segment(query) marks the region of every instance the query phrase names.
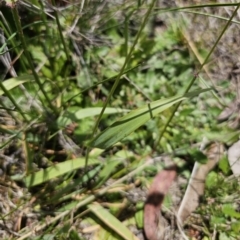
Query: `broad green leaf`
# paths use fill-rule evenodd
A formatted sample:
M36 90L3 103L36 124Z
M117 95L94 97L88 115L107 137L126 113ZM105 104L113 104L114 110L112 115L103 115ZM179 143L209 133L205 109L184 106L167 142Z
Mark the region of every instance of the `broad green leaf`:
M57 177L61 175L69 172L74 170L85 166L85 158L76 158L78 159L74 159L59 163L46 169L41 170L37 172L31 174L24 178L24 181L27 187L32 187L50 180ZM89 159L89 164L87 165L97 164L100 162L96 159Z
M6 89L6 90L10 90L28 81L33 80L33 76L29 75L23 75L23 76L12 78L11 78L7 80L6 80L2 83ZM3 90L0 89L0 95L4 94Z
M208 91L212 89L204 89L188 93L184 95L176 96L166 99L161 99L150 103L144 106L132 111L114 123L108 128L101 133L94 139L90 142L90 146L93 147L101 148L105 149L113 145L121 140L151 119L161 112L172 106L172 105L176 103L195 96L203 92Z
M99 115L102 109L101 107L83 108L85 109L76 110L79 109L75 107L67 110L63 115L58 118L57 123L59 127L63 127L69 124L74 121L77 122L80 120L85 118L94 116ZM130 111L126 109L112 108L106 108L104 114L108 114L125 113Z
M91 211L94 214L103 222L110 228L124 239L128 240L132 239L133 240L137 240L136 236L122 223L114 216L108 211L105 209L99 204L95 203L96 204L92 204L88 205L88 207Z

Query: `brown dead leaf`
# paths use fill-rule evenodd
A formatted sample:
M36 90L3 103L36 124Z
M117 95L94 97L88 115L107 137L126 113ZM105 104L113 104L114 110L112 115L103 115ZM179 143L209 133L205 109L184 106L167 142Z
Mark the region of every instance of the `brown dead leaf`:
M206 154L208 158L208 162L205 164L201 164L197 162L196 161L184 196L178 211L177 218L181 226L184 222L198 206L199 204L199 198L204 194L205 180L208 174L216 165L222 156L224 151L224 148L222 144L218 143L214 143L210 145L206 151Z
M240 108L240 104L239 100L235 100L226 107L223 110L217 118L218 122L228 121L227 125L228 125L229 128L234 129L238 129L240 125L240 117L238 113L239 113Z
M221 122L228 120L234 112L236 112L238 108L237 107L237 102L235 101L231 103L226 107L225 107L218 117L217 118L218 121Z
M158 173L156 177L155 177L151 186L149 190L148 196L145 204L144 211L144 231L146 236L148 240L158 240L163 239L164 235L164 230L166 226L166 223L161 215L160 209L164 198L176 176L176 168L177 167L173 166Z

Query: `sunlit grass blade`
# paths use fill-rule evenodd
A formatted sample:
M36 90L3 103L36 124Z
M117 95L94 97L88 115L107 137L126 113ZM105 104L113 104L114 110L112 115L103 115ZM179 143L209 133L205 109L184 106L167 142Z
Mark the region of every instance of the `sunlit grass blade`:
M212 89L207 89L199 90L182 95L173 97L166 99L161 99L150 103L144 106L132 111L114 123L108 128L97 136L90 144L91 147L103 148L104 149L110 147L121 140L151 119L161 112L172 106L172 105L176 103L187 99L195 96L203 92L211 90Z
M59 163L46 169L44 169L26 176L23 180L27 187L30 187L35 186L48 181L59 176L69 172L85 166L85 158L77 158L79 159L74 159ZM94 164L98 164L100 162L96 159L90 159L89 162L90 165Z
M120 235L123 239L128 240L137 240L137 237L122 223L109 212L100 205L96 203L88 205L88 209L90 209L92 213L93 213L110 228L115 232Z
M9 90L10 90L15 87L27 81L24 75L23 77L17 78L13 78L8 80L4 82L0 81L0 95L5 94L10 100L16 109L22 116L22 118L26 121L28 121L27 117L24 114L21 107L15 99L14 95L13 97L12 95ZM4 108L5 106L5 105L2 101L1 104ZM22 79L24 80L21 80Z
M8 91L15 88L16 87L26 82L33 80L33 77L30 75L23 75L23 76L11 78L6 80L2 83L6 90ZM0 95L3 95L4 93L4 92L1 88L0 90Z
M99 115L102 109L103 108L98 107L79 109L81 110L76 110L76 107L75 107L67 110L63 115L58 118L57 123L60 128L65 126L73 121L77 122L78 120L83 119L87 117L91 117L94 116ZM125 113L130 111L126 109L112 108L106 108L104 114L108 114Z

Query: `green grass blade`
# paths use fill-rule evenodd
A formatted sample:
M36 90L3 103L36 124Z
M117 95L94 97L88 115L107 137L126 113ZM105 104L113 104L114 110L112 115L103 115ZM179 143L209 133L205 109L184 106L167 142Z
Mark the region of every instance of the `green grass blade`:
M161 99L150 103L144 106L132 111L117 121L91 141L90 146L93 147L101 148L105 149L110 147L121 140L151 119L161 112L172 106L172 105L176 103L195 96L203 92L211 90L209 88L201 90L191 92L187 94L173 97L166 99Z
M101 186L108 180L112 173L116 171L117 166L122 163L122 160L117 159L113 159L113 160L108 161L105 163L103 168L99 174L99 177L98 182L96 187L95 185L95 189L99 188Z
M27 187L31 187L48 181L61 175L77 169L85 166L85 158L76 158L78 159L74 159L59 163L46 169L41 170L35 173L33 173L24 178L24 181ZM91 165L93 164L97 164L100 162L96 159L90 159L89 162Z
M161 12L162 13L176 11L182 11L186 9L198 9L209 8L226 7L236 6L239 4L237 3L211 3L209 4L192 5L187 6L170 8L161 8L155 7L154 10L157 11Z
M64 127L69 124L73 121L77 122L78 121L81 119L87 118L88 117L92 117L100 114L100 113L102 109L101 107L97 107L87 108L81 109L76 111L76 107L72 107L74 108L70 108L62 115L64 116L60 116L57 121L57 125L61 128L62 127ZM130 111L126 109L112 108L106 108L105 112L103 113L108 114L125 113Z
M2 83L6 90L8 91L28 81L33 80L33 77L30 75L26 75L18 77L7 79L9 80L6 80ZM4 92L1 88L0 90L0 95L3 95L4 93Z
M92 204L88 205L88 207L91 211L94 214L110 228L122 237L123 239L128 240L137 240L136 236L122 223L108 211L105 209L100 205L96 203L94 204Z
M15 97L10 94L9 90L21 84L23 82L19 81L19 82L15 80L20 78L13 78L13 80L8 80L4 82L0 81L0 95L5 94L10 100L16 109L21 115L25 121L28 121L27 117L24 114L21 107L17 102L15 99ZM1 104L4 108L5 106L5 105L2 101Z
M229 21L229 18L216 15L208 13L203 12L191 11L184 10L181 12L187 13L199 15L209 17L214 18L225 21ZM231 22L236 24L240 24L240 21L239 21L232 19Z

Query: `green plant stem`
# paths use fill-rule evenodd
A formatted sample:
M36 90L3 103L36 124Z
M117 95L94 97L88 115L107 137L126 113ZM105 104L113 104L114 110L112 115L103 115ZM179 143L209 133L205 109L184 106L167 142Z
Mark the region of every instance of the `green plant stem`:
M54 9L54 14L56 19L56 23L57 23L59 33L64 49L65 52L66 54L68 62L70 58L69 55L65 41L62 33L61 26L58 15L57 11ZM56 6L55 1L56 0L52 0L54 6Z
M50 107L54 112L57 116L58 112L57 109L55 107L52 103L44 89L43 85L40 80L36 72L33 64L33 60L32 60L29 52L27 46L23 33L21 24L17 9L14 3L13 2L12 12L16 27L19 34L22 45L23 45L24 53L26 57L32 71L34 77L39 87ZM42 102L43 104L43 100L41 100Z
M8 39L5 44L3 44L2 48L0 49L4 49L7 44L8 41L10 41L12 46L15 51L17 55L17 57L20 53L20 52L17 47L17 42L15 45L15 42L13 40L13 36L17 35L16 34L12 34L11 36L12 31L13 32L10 26L7 21L1 13L0 11L0 16L2 17L2 21L3 23L0 22L1 29L2 27L3 29L5 34ZM19 61L19 64L20 62L22 68L26 71L26 65L25 67L24 61ZM0 51L1 53L1 50Z
M240 6L240 3L239 3L236 8L231 17L228 21L224 28L223 29L221 33L217 39L214 45L211 49L204 61L201 65L200 68L197 73L192 79L188 86L187 85L187 89L185 91L185 95L189 91L197 78L199 73L200 73L204 66L208 61L213 52L216 48L222 37L227 29L231 23L233 18L237 12ZM167 121L167 122L164 126L163 130L161 132L157 141L157 145L159 145L162 138L166 130L174 116L176 111L177 111L182 102L180 102L176 104L170 116Z

